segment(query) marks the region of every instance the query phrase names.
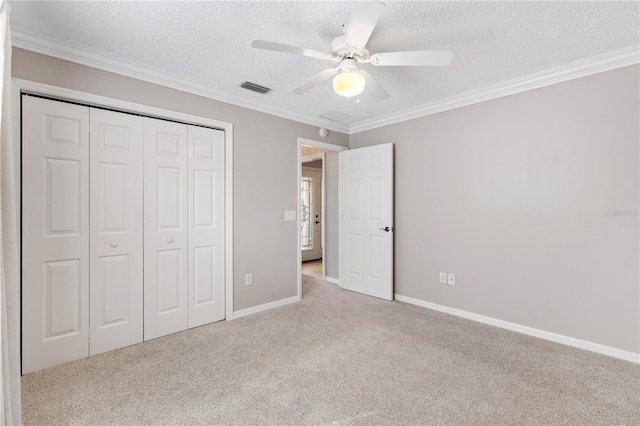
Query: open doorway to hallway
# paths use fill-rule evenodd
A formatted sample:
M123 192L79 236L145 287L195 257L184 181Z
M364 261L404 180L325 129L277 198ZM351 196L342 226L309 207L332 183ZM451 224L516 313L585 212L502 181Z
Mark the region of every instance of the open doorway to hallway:
M318 259L320 260L304 261L302 264L302 274L316 278L323 279L323 273L322 275L323 264L322 259Z
M324 178L324 172L325 152L316 148L302 146L302 170L300 184L300 240L303 274L312 273L314 277L323 279L325 275L323 257L324 253L325 239L323 228L325 215L324 206L325 191ZM312 262L313 268L306 266Z
M323 234L325 188L324 183L324 167L325 153L319 153L308 156L303 156L302 163L302 177L300 182L301 190L300 216L301 226L300 230L301 236L302 262L322 259L324 242Z
M303 273L339 285L339 152L348 149L344 147L300 138L298 154L299 174L298 198L299 202L298 227L299 231L298 244L299 259L298 288L298 294L301 298L301 278Z

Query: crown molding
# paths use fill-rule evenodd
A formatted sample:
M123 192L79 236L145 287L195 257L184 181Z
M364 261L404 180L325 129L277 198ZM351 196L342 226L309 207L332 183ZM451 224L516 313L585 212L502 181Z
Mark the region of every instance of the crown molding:
M568 64L511 80L501 83L411 108L361 121L351 124L348 134L353 134L393 124L470 105L531 90L591 75L640 63L640 44L628 47Z
M144 65L113 55L50 37L12 24L12 46L19 48L155 84L291 120L348 134L353 134L482 102L523 92L571 80L640 63L640 45L635 45L490 86L388 114L354 122L349 125L326 121L316 117L287 110L261 102L248 99L232 93L210 87L200 82L160 69Z
M81 46L35 32L16 25L11 25L12 46L109 72L178 90L222 102L291 120L344 133L350 132L348 126L280 108L261 102L248 99L229 92L214 88L192 79L160 69L142 64L97 50Z

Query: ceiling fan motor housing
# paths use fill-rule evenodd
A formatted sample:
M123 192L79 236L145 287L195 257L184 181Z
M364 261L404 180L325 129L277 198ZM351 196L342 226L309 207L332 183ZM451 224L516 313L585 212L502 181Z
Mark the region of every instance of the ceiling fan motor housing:
M370 55L369 49L363 48L358 51L349 47L346 42L346 36L344 35L333 40L331 44L331 48L332 54L340 60L348 59L349 58L356 59L357 62L365 61L369 59Z
M356 72L357 70L357 63L355 59L343 59L341 65L341 70L344 72Z

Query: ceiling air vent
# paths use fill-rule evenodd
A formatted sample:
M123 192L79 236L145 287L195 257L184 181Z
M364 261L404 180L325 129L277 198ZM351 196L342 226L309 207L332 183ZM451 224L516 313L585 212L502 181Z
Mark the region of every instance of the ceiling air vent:
M271 91L271 89L251 82L246 81L242 83L241 83L240 87L241 87L248 90L262 94L265 94Z
M318 115L322 118L333 121L341 121L352 117L348 115L337 111L331 111Z

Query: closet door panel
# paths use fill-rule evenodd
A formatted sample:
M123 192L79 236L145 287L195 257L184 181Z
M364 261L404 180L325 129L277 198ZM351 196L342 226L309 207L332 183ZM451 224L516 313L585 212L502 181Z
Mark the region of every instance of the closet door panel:
M225 319L224 249L224 131L189 125L188 130L188 208L188 236L189 256L188 327L190 328Z
M88 356L89 352L89 113L89 108L30 96L22 96L22 370L24 374Z
M144 232L144 339L147 340L186 329L188 320L187 287L187 261L188 257L187 232L187 125L149 118L144 118L145 147L144 152L144 206L145 211Z
M143 341L143 122L143 118L133 115L91 108L90 113L90 164L91 186L90 191L91 245L90 320L91 327L90 342L90 355L97 354Z

